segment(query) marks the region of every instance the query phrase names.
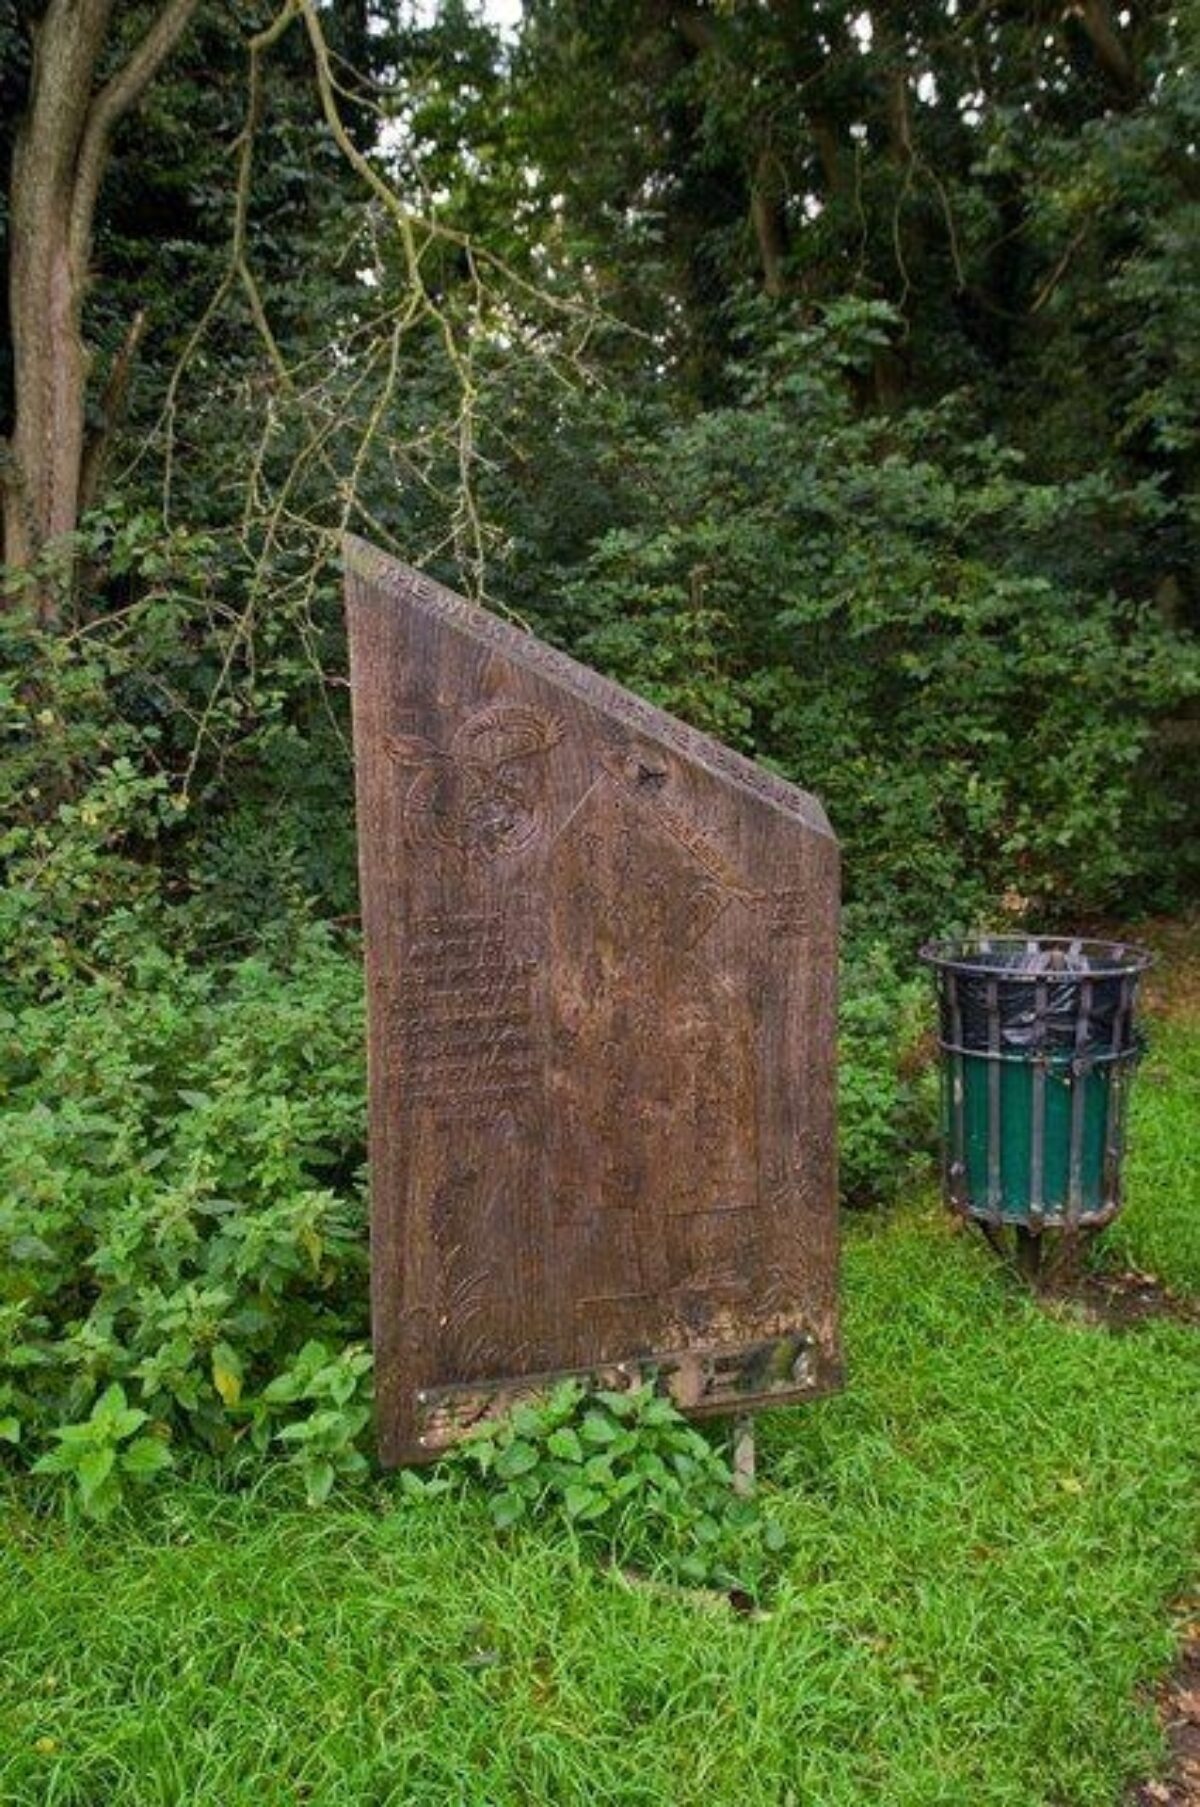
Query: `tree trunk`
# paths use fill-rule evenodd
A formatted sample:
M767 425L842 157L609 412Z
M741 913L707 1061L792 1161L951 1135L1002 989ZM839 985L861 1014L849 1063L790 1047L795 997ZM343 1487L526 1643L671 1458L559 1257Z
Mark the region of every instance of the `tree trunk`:
M751 219L759 255L765 294L773 298L782 297L786 291L785 265L788 246L786 207L786 185L781 161L770 148L763 148L758 155L751 191Z
M1132 57L1126 48L1114 23L1107 0L1081 0L1068 7L1068 15L1079 20L1099 66L1112 89L1121 100L1127 103L1134 97L1138 83L1137 72Z
M10 197L9 278L14 386L14 425L4 482L4 559L11 567L28 568L50 540L73 531L77 520L78 485L82 457L87 364L80 329L89 242L73 242L72 221L79 153L86 128L94 75L109 23L111 0L52 0L35 31L29 104L14 143ZM49 593L41 599L43 613L53 611Z
M25 172L14 179L11 217L13 230L11 315L14 363L15 417L4 511L4 557L11 566L28 567L50 541L73 531L77 520L78 486L82 455L87 363L81 336L83 273L73 259L63 210L56 197L47 194L33 157L28 158Z
M9 283L15 417L11 440L0 456L0 484L3 490L3 562L25 571L57 541L64 549L57 584L40 579L36 599L42 622L52 623L73 564L68 537L78 526L85 448L85 405L89 361L81 330L96 203L114 123L134 105L181 35L200 0L168 0L122 66L97 92L94 85L109 29L114 0L51 0L33 31L33 61L28 104L14 141L10 194Z

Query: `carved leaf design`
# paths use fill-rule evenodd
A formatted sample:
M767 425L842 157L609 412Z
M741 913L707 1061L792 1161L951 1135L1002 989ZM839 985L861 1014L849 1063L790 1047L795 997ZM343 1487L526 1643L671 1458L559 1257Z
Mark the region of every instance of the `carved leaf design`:
M419 735L385 735L384 746L387 753L397 764L406 767L421 767L444 761L448 757L428 739Z
M462 724L455 733L452 743L453 756L494 769L510 762L544 754L561 739L563 731L560 721L528 707L513 705L502 705L482 711Z

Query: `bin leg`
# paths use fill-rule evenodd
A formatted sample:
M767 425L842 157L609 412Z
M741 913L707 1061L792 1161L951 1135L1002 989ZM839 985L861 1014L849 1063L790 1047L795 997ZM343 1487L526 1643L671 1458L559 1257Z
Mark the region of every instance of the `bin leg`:
M974 1219L994 1255L1007 1265L1011 1265L1015 1257L1015 1264L1022 1277L1035 1287L1047 1277L1048 1269L1045 1240L1042 1234L1022 1225L1012 1226L1011 1240L1007 1240L1007 1227L1001 1227L981 1219Z
M1055 1285L1072 1286L1079 1281L1084 1264L1085 1255L1099 1232L1096 1226L1066 1225L1056 1239L1052 1257L1047 1263L1048 1272L1044 1269L1043 1278Z
M1017 1226L1015 1232L1017 1265L1023 1276L1032 1284L1036 1286L1041 1278L1043 1263L1043 1236L1024 1226Z

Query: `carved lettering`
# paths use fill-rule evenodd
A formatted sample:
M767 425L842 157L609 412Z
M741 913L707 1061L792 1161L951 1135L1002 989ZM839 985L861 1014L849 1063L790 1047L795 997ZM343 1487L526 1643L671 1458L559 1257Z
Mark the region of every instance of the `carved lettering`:
M397 1052L402 1102L408 1111L428 1106L441 1115L491 1117L504 1108L516 1110L528 1104L539 1080L539 1064L533 1029L531 990L533 962L512 956L507 946L503 919L496 915L433 916L417 922L402 955L398 988L388 1017Z
M405 589L425 610L482 642L521 659L522 664L551 678L564 689L590 703L601 705L610 716L669 744L707 768L732 778L739 786L828 832L823 812L812 797L744 757L575 662L570 656L499 620L421 574L405 572ZM398 567L387 556L359 542L355 554L359 571L386 583Z

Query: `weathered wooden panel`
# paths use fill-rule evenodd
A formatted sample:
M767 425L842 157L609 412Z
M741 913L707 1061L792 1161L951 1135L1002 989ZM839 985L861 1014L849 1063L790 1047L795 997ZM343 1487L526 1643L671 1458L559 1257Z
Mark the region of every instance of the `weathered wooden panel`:
M564 1373L594 1374L615 1385L655 1370L689 1411L739 1411L811 1396L838 1384L834 1097L837 847L815 799L381 553L350 540L347 583L370 1036L373 1301L382 1457L391 1462L433 1455L482 1413Z

